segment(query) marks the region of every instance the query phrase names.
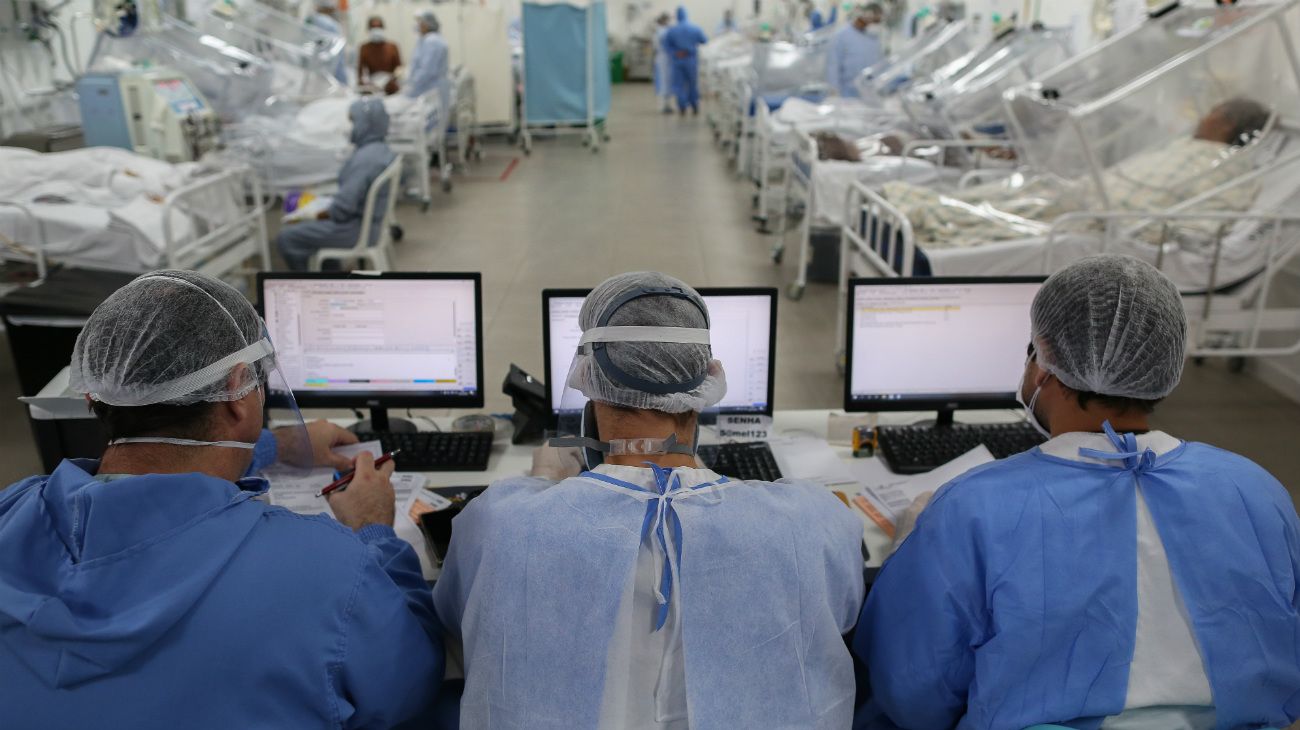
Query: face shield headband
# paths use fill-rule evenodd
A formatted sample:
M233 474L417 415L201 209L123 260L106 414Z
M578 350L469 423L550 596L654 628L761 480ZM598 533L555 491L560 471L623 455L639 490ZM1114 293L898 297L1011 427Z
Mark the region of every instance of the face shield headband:
M612 361L607 348L607 343L628 342L642 342L710 345L710 332L708 328L695 328L648 326L610 326L609 322L617 310L632 300L652 296L666 296L689 302L701 312L707 325L709 321L708 313L699 302L678 287L648 287L629 291L614 301L599 319L596 326L585 331L579 344L579 353L591 355L603 372L612 380L634 390L655 395L663 395L689 392L700 386L708 376L707 371L693 378L676 383L658 383L627 373Z

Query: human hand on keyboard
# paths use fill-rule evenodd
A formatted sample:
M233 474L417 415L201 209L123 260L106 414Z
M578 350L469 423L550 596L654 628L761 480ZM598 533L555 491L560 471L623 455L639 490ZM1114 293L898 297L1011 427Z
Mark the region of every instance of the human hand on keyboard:
M337 520L354 531L373 524L392 526L395 518L395 493L390 481L395 469L395 462L391 460L376 469L374 456L368 452L362 452L356 456L354 477L347 487L329 493L326 497Z

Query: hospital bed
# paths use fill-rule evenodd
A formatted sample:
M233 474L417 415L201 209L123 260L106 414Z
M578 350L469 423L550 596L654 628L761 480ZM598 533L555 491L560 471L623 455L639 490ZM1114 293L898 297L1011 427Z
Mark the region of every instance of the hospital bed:
M266 114L250 116L225 129L226 149L217 156L228 164L254 167L269 194L282 197L292 191L308 188L326 191L336 184L339 169L350 154L348 108L358 97L348 94L336 94L300 104L288 102L268 104ZM474 105L474 78L464 67L457 67L452 74L451 114L444 113L437 89L415 99L399 95L382 97L391 122L386 142L416 173L413 179L415 196L426 210L431 203L430 163L436 158L440 161L439 176L444 191L451 192L453 167L448 151L454 141L463 162L473 155Z
M983 168L1001 169L1014 166L1014 145L1006 139L1005 113L1001 99L1003 91L1061 63L1069 56L1070 45L1064 31L1036 27L1005 33L983 48L941 68L934 78L913 86L900 96L905 113L890 130L885 115L877 118L882 130L894 131L902 138L912 137L899 156L872 156L857 162L820 159L815 141L807 134L800 134L790 153L789 171L780 208L779 239L771 252L775 263L783 261L788 226L786 212L794 199L804 201L804 216L800 227L799 266L788 293L794 300L801 297L807 282L806 268L814 228L836 230L845 223L841 216L850 185L857 183L882 184L893 180L933 186L951 185Z
M1240 358L1300 353L1300 308L1280 304L1269 297L1274 283L1300 251L1300 215L1291 211L1300 210L1300 152L1291 154L1229 183L1234 186L1257 184L1261 193L1246 212L1203 212L1199 207L1220 189L1189 200L1173 209L1158 212L1097 210L1068 213L1050 222L1045 234L967 248L932 251L923 260L926 273L941 276L1048 275L1087 255L1116 252L1147 260L1168 275L1181 290L1189 320L1189 355ZM842 230L840 288L843 295L850 275L910 276L917 275L918 250L912 238L910 223L875 190L856 182L847 205L856 220ZM1196 235L1208 226L1213 233Z
M90 269L143 272L159 268L189 269L228 279L245 272L249 259L255 259L262 269L271 268L261 189L257 176L248 168L210 169L196 163L170 164L114 148L92 148L45 154L13 148L0 148L0 161L7 173L0 192L0 258L36 263L42 278L51 263Z

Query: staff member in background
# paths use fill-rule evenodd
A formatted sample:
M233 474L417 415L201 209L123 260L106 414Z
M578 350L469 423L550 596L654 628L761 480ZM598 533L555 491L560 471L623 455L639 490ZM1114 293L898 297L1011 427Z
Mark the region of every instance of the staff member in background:
M699 99L698 76L698 47L708 42L707 38L701 28L687 20L687 13L685 7L679 7L677 11L677 23L665 33L663 47L668 52L672 65L672 84L678 105L679 113L684 115L689 107L693 114L698 115Z
M337 7L336 0L316 0L316 12L307 18L307 23L326 33L346 40L343 35L342 29L337 19ZM339 54L333 73L337 81L346 86L348 82L347 67L347 49L345 44Z
M654 85L656 96L661 102L661 111L666 114L672 114L672 100L674 96L672 84L673 67L670 55L664 47L664 40L669 29L671 21L669 14L665 12L660 14L656 20L657 28L654 39Z
M255 456L275 354L262 321L242 294L218 280L191 271L158 271L139 277L105 300L89 317L72 355L71 386L85 396L112 440L101 460L66 460L49 476L33 477L0 491L0 709L5 729L144 727L214 730L259 727L389 728L412 720L427 725L444 668L440 630L415 552L392 529L395 506L389 465L377 470L369 453L357 458L356 476L347 489L327 498L336 517L297 515L257 500L268 492L265 480L243 478Z
M1047 722L1082 728L1282 728L1300 717L1300 525L1288 491L1263 469L1242 456L1152 430L1149 413L1176 388L1185 362L1186 317L1178 288L1155 268L1134 258L1111 255L1086 258L1058 272L1043 285L1031 307L1032 336L1019 394L1029 420L1052 437L1037 449L975 469L940 488L880 573L864 608L852 648L868 664L873 697L859 719L858 728L1024 728Z
M708 308L698 293L679 280L655 272L616 275L591 291L580 312L583 341L566 382L590 398L582 442L602 457L588 457L589 472L557 482L525 476L494 483L456 518L450 548L433 595L440 619L464 649L466 680L460 727L617 728L621 730L683 730L689 728L848 728L856 689L851 658L842 636L853 627L863 596L860 520L826 489L808 482L733 482L699 466L694 454L699 412L723 399L726 375L710 349Z
M719 36L731 32L736 31L737 27L734 18L734 13L732 9L728 8L723 11L722 19L719 23L715 31L715 36Z
M367 41L359 48L358 71L358 81L362 84L368 83L375 74L387 74L390 78L384 86L384 92L389 95L395 94L399 87L396 77L397 72L401 65L400 51L397 45L387 39L383 19L378 16L373 16L368 19L368 32Z
M855 81L863 70L876 63L882 58L882 45L880 39L870 26L880 24L883 14L880 4L872 3L854 8L848 24L835 32L827 55L827 80L833 91L844 97L855 98L859 96Z
M439 33L440 24L433 10L425 10L417 16L417 28L420 38L405 82L404 95L417 98L437 89L443 114L450 114L449 46Z

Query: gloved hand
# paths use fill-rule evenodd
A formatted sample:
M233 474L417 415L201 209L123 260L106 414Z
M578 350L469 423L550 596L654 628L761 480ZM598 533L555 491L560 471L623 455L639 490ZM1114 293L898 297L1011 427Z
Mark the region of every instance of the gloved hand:
M584 469L579 449L575 447L562 447L542 446L534 449L532 457L532 467L528 475L556 481L579 475Z
M894 539L889 551L890 556L914 529L917 520L933 496L933 492L927 491L917 496L914 500L896 521Z

